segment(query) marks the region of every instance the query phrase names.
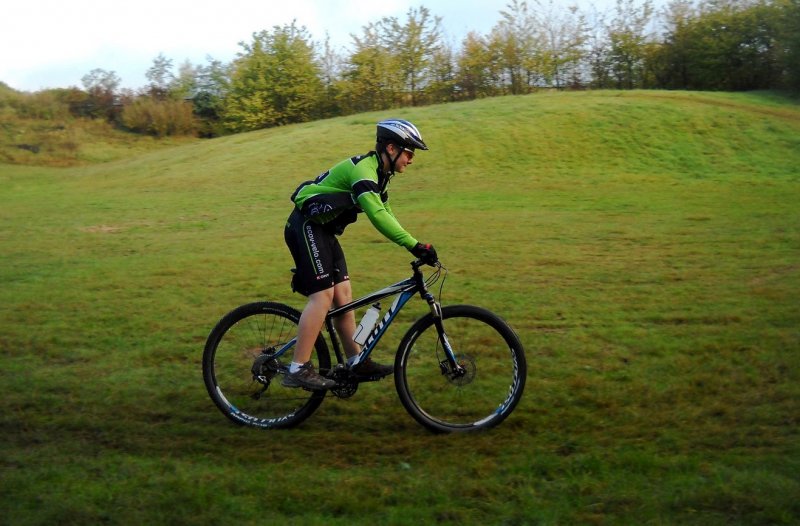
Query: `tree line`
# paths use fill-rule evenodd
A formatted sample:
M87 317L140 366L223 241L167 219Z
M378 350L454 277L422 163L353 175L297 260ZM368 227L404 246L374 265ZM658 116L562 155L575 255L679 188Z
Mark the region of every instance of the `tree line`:
M214 136L367 111L533 92L540 89L642 89L741 90L774 89L800 91L800 0L673 0L657 13L651 1L617 0L615 7L605 12L558 6L554 0L512 1L499 13L500 19L488 34L469 32L457 46L446 41L441 19L424 7L410 8L404 18L386 17L364 27L352 37L352 47L340 53L328 41L315 42L305 27L293 23L254 33L229 64L209 58L202 66L186 62L175 68L172 60L159 54L146 74L148 84L137 90L123 90L117 73L97 68L82 78L83 89L48 90L50 99L66 104L73 115L108 119L125 129L158 136L188 134Z

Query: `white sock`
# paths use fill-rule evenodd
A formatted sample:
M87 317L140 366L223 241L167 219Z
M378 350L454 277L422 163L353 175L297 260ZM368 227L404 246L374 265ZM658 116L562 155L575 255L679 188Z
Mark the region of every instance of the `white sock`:
M292 361L289 368L289 373L292 374L296 373L304 364Z

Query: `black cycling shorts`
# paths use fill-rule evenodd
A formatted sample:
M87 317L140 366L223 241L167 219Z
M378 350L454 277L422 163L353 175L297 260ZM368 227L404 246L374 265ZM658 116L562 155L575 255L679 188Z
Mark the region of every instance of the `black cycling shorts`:
M295 209L289 216L284 233L285 241L293 257L296 267L296 271L292 284L295 290L306 296L332 287L336 284L349 280L344 253L333 230L310 220Z

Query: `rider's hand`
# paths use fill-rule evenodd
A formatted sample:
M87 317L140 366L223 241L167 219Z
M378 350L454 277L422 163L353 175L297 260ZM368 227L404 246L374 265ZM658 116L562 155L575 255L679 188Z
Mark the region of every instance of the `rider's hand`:
M427 244L417 243L410 251L414 256L418 258L424 263L430 265L434 265L438 260L437 254L435 249L431 244Z

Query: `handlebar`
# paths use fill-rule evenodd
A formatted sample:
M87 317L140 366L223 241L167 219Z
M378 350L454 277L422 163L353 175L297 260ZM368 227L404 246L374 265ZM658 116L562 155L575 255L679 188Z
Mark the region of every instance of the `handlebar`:
M434 262L428 262L421 259L417 259L411 262L410 264L415 271L422 267L426 265L433 267L440 268L443 266L438 259Z

